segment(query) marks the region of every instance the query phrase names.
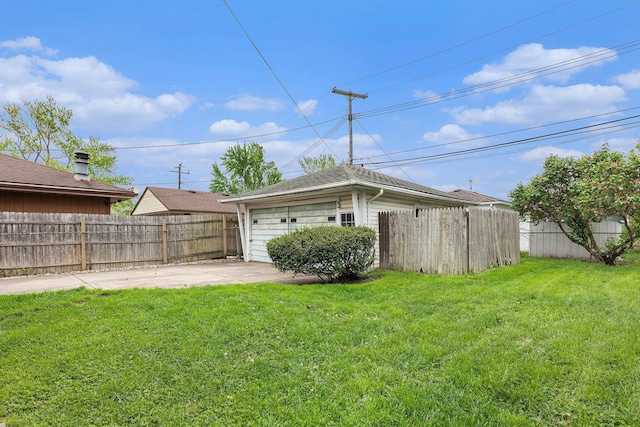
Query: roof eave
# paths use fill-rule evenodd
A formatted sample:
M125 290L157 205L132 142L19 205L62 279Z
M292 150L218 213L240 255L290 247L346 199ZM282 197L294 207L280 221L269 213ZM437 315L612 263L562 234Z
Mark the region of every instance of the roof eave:
M106 197L123 199L129 199L133 198L138 194L127 190L117 191L113 191L94 189L87 189L64 187L26 184L18 183L2 182L0 185L0 190L2 189L12 191L17 191L43 193L49 193L65 195L78 195L96 197Z
M394 192L421 198L429 198L449 202L453 202L462 205L476 205L477 203L459 198L450 197L393 186L352 179L352 180L338 182L328 185L324 185L284 191L280 191L250 196L244 196L230 197L221 201L221 203L244 203L262 200L268 198L292 196L300 194L340 188L359 187L371 188L376 190L383 189L390 192Z

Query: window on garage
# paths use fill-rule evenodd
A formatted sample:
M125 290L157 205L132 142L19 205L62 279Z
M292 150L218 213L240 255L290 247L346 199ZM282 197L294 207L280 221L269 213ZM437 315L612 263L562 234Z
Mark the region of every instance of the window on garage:
M355 226L355 222L354 213L352 212L344 212L346 213L341 213L341 226L349 227L354 226Z

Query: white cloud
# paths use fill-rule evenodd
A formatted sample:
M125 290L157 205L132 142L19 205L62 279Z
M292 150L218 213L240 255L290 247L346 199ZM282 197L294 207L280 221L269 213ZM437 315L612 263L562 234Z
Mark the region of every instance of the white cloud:
M418 90L414 90L412 93L413 97L419 99L429 99L429 101L436 102L441 100L441 98L436 92L429 90L424 91Z
M173 94L164 94L154 98L145 97L129 93L125 93L119 96L104 97L91 99L73 108L75 122L77 126L87 129L104 129L137 130L181 113L188 108L194 98L181 92L177 92Z
M478 134L472 134L468 132L460 126L456 124L448 124L441 127L439 131L435 132L428 132L424 133L423 138L424 141L436 144L443 144L467 142L466 146L472 145L473 146L478 146L483 144L482 135Z
M49 95L53 96L57 103L71 109L74 113L72 123L74 127L94 131L137 130L184 112L194 102L194 97L178 91L172 94L165 93L154 97L143 96L132 92L137 86L136 82L127 78L112 67L92 56L57 60L46 59L36 55L29 56L21 55L0 58L0 103L17 102L24 100L44 99ZM17 41L1 42L4 47L29 47L33 50L45 52L38 39L28 37Z
M555 121L587 116L616 110L615 103L626 101L625 91L620 86L606 86L586 84L579 84L566 87L535 85L525 98L508 100L484 109L475 109L455 108L449 111L457 121L464 124L479 124L489 122L513 124L525 124Z
M29 51L38 52L48 56L56 55L58 52L57 50L49 48L45 48L41 43L40 39L36 37L30 36L29 37L25 37L14 40L8 40L0 42L0 48L4 48L8 49L12 51Z
M310 99L311 100L301 101L298 104L298 109L302 111L305 115L311 115L313 114L318 103L318 100Z
M199 108L200 110L204 110L212 108L216 105L210 102L204 102Z
M566 70L551 74L546 74L555 70L550 68L535 73L540 77L544 75L544 79L565 82L572 76L584 68L598 65L616 58L616 52L609 49L585 46L574 49L545 49L542 44L533 43L520 46L513 52L509 54L498 64L488 64L483 66L482 70L468 76L462 81L466 84L477 85L510 77L518 74L525 73L562 63L569 62ZM592 58L602 58L598 60L590 59L583 65L579 65L582 57L595 54Z
M232 138L251 137L276 137L287 131L287 128L279 126L273 122L267 122L257 126L251 126L247 121L240 122L230 119L226 119L215 122L209 126L209 131L211 134L224 136Z
M284 106L280 100L273 98L265 98L249 95L242 95L237 98L226 103L226 107L233 110L252 111L259 110L276 111L281 110Z
M553 154L560 157L572 157L576 158L586 155L578 150L570 149L564 149L552 146L543 146L541 147L537 147L519 156L518 159L519 160L526 163L531 163L542 164L546 158Z
M640 89L640 70L635 69L629 73L616 76L614 80L622 85L626 89Z
M636 146L639 142L637 137L633 138L629 137L630 138L610 138L602 139L595 143L591 147L591 151L595 152L596 151L602 148L602 144L608 144L612 151L627 152Z
M47 75L57 78L57 82L62 89L71 91L75 91L85 96L102 96L115 93L122 93L137 86L136 82L125 77L119 73L110 66L98 60L92 56L81 58L69 58L57 61L42 59L38 59L34 60L34 66L39 68Z
M226 119L215 122L209 127L209 131L211 134L222 135L226 135L237 136L244 135L251 127L249 123L245 121L241 122L238 122L234 120Z

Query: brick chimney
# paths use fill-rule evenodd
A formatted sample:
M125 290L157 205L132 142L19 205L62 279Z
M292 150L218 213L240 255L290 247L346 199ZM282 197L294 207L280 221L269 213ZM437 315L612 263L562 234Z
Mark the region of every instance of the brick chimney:
M89 154L85 152L79 151L75 151L75 172L74 179L81 181L90 181L88 170L89 160Z

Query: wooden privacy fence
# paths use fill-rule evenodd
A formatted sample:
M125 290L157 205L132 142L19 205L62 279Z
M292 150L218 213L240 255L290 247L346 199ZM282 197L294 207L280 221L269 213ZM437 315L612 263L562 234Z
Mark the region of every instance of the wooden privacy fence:
M0 212L0 276L113 268L187 262L238 255L240 246L236 216L219 214L196 216L123 216Z
M491 268L520 262L519 239L519 219L517 213L509 210L478 208L448 208L444 209L428 209L416 211L384 212L379 213L379 223L380 267L388 269L422 272L432 274L457 275L472 272L480 272Z

